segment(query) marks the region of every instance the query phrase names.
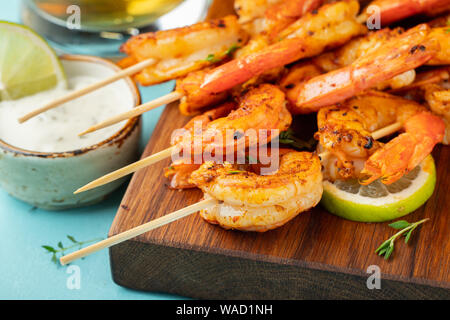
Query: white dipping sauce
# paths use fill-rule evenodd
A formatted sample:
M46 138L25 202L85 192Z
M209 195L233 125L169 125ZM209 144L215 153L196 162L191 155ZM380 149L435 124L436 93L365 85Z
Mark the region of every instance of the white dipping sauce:
M45 112L21 124L16 120L21 116L56 99L70 91L82 88L92 83L99 81L102 77L94 77L90 75L78 75L70 77L68 71L69 89L57 88L19 99L10 101L0 101L0 139L13 146L31 151L50 152L59 152L70 151L94 145L114 135L125 125L125 121L89 134L79 138L78 134L93 125L114 115L130 110L133 106L130 96L130 91L122 81L117 82L66 103L54 109ZM123 92L124 86L129 92Z

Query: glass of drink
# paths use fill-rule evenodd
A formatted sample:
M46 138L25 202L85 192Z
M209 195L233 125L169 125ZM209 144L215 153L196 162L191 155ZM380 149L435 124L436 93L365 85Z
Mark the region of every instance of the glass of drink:
M181 26L197 22L205 16L210 0L204 0L22 0L22 20L24 24L29 26L45 37L58 52L65 53L97 55L107 57L120 56L119 46L131 36L139 33Z

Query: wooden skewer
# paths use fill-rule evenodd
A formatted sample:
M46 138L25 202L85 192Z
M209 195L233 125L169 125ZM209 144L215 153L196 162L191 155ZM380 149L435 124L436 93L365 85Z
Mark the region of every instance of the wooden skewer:
M190 215L201 210L209 207L217 203L217 200L211 198L209 199L203 200L194 204L154 220L131 229L106 239L60 258L61 265L65 265L75 260L86 256L103 249L107 248L125 241L140 235L144 233Z
M74 194L80 193L103 185L118 179L150 165L171 156L172 152L176 149L175 145L164 150L131 164L108 174L98 179L91 182L75 191Z
M400 122L396 122L392 124L380 129L375 131L371 134L373 139L376 140L391 134L394 133L402 128L403 124ZM325 151L317 155L321 158L319 159L323 160L325 159L330 155L330 151Z
M394 133L402 128L403 124L404 123L398 122L396 122L392 124L380 129L375 131L371 134L373 139L376 140L391 134Z
M184 95L179 92L175 91L166 95L136 107L129 111L116 116L114 116L102 122L91 127L78 135L82 136L88 133L90 133L128 119L138 116L146 112L156 108L162 105L164 105L180 99Z
M127 76L132 75L151 65L155 64L156 60L154 59L147 59L121 71L116 73L112 76L108 78L95 83L88 86L79 90L71 92L66 95L55 100L23 116L18 119L19 123L22 123L44 112L54 108L64 103L84 95L100 88Z

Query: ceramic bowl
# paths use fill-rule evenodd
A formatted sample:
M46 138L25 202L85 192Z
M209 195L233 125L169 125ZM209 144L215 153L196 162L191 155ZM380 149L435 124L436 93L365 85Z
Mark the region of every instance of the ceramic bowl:
M0 140L0 186L11 195L34 206L50 210L59 210L77 207L95 203L100 201L124 182L124 178L98 188L76 195L72 194L78 188L95 179L137 160L140 131L140 118L134 118L128 121L118 132L97 144L84 148L65 152L47 153L30 151L15 147ZM61 59L68 78L78 75L110 75L120 70L117 66L106 60L97 57L87 56L65 55ZM130 78L125 78L116 82L121 94L129 96L130 109L140 104L140 96L137 87Z

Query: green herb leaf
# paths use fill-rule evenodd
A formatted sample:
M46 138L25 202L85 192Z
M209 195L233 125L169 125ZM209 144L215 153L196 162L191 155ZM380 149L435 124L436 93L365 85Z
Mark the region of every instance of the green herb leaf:
M42 249L43 248L50 252L55 253L57 252L56 249L53 248L53 247L46 245L42 245Z
M77 239L76 241L75 238L73 236L67 235L67 238L74 243L78 243Z
M408 242L411 236L412 232L414 229L410 229L407 233L405 237L405 243L409 243Z
M380 251L381 253L382 249L385 249L389 246L390 241L388 240L387 240L381 244L375 251L376 252ZM382 251L384 252L386 250Z
M395 229L403 229L410 226L410 223L406 222L408 221L402 220L398 220L400 221L397 221L393 223L389 224L389 226Z
M390 246L387 249L385 253L385 255L384 259L387 260L388 260L392 253L394 249L394 243L392 242Z
M52 253L51 261L57 265L59 266L59 257L64 255L66 251L71 250L80 249L86 244L97 241L102 240L101 238L97 238L85 241L77 241L73 236L69 235L66 236L72 243L73 244L65 248L61 240L57 244L57 249L51 246L46 245L42 245L42 249L43 248L48 252Z
M216 63L221 61L226 58L231 56L234 52L240 48L241 47L237 44L232 44L221 56L217 57L216 58L215 54L209 54L205 60L206 61L210 63Z
M214 54L209 54L205 60L208 62L213 63L215 63L221 60L217 59L216 59Z
M290 145L292 147L299 150L304 150L313 151L317 142L314 138L312 138L306 141L299 138L295 136L295 132L290 128L289 129L280 133L279 138L279 142L282 144Z
M225 51L225 55L230 56L237 50L241 47L240 46L236 44L233 44L230 48Z
M227 173L233 175L231 174L236 174L245 172L246 171L238 170L230 170L232 171L228 171Z

